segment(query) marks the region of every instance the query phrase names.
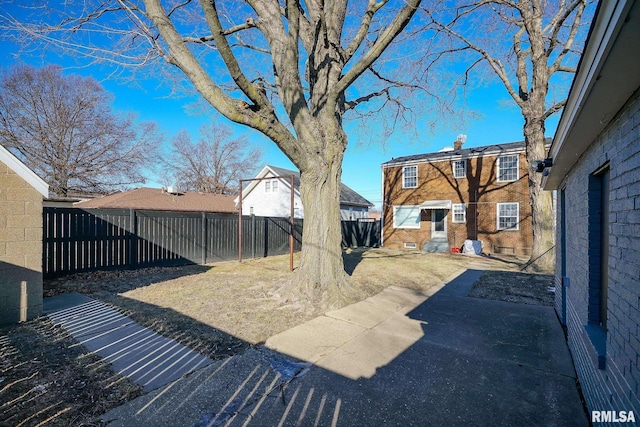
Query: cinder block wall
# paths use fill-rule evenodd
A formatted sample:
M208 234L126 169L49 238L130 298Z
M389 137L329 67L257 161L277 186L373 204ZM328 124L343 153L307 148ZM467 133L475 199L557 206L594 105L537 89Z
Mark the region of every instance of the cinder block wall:
M41 314L43 293L42 276L42 195L28 183L0 161L0 324L14 323L28 320Z
M583 393L589 410L635 411L636 420L640 414L640 100L637 96L634 101L628 104L610 126L596 139L570 173L565 183L566 213L566 275L569 279L569 286L566 291L566 325L568 341ZM588 324L589 278L590 271L589 251L595 251L588 230L590 214L594 214L589 204L589 176L609 161L610 175L609 208L609 278L607 312L606 352L604 369L599 369L597 359L599 353L584 328ZM561 290L562 250L557 250L557 289ZM562 292L556 292L556 308L561 319L563 315ZM562 218L562 207L558 202L558 218ZM556 240L560 243L560 233Z

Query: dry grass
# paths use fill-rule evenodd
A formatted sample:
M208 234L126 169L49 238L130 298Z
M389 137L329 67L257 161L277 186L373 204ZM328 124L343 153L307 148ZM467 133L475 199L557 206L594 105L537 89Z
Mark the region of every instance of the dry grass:
M214 359L219 359L244 352L249 346L263 342L270 336L306 321L319 314L284 302L276 296L279 288L293 277L289 270L288 256L280 256L242 262L227 262L204 266L191 266L79 274L45 282L45 295L77 291L106 302L146 326ZM98 425L101 414L139 394L141 390L125 378L118 377L96 356L89 354L61 329L54 327L43 318L0 330L0 426L31 425ZM514 269L518 262L448 254L430 254L382 249L348 250L344 255L345 267L357 292L348 292L360 299L375 295L390 284L428 292L472 262L487 270Z
M138 288L122 293L122 297L155 306L169 308L200 323L224 332L251 344L261 343L271 336L317 316L319 313L312 310L303 310L297 305L288 304L275 297L279 286L291 277L286 256L257 259L239 264L235 262L220 263L197 275L180 277ZM345 264L347 271L351 272L352 284L357 290L347 304L375 295L388 286L393 285L426 291L461 269L470 261L468 257L445 254L431 254L375 249L365 250L352 250L345 253Z

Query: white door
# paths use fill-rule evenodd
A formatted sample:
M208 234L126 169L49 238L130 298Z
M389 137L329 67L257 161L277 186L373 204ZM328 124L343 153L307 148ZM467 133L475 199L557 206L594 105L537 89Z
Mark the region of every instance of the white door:
M447 210L443 209L431 209L431 215L432 231L431 229L432 240L439 238L443 239L447 239L447 223L446 225Z

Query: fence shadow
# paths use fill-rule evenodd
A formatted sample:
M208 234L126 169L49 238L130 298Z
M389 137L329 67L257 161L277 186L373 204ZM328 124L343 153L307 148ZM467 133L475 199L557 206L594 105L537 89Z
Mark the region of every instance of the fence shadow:
M80 272L52 278L44 278L43 283L44 295L49 297L65 293L76 292L85 294L96 293L102 295L123 293L138 288L187 276L200 274L216 267L192 264L188 265L131 269L90 271Z

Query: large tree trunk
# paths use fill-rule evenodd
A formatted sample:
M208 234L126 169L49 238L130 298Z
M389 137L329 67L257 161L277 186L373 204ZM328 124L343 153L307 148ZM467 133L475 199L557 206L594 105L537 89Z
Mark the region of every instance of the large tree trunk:
M300 168L300 191L304 212L304 224L300 262L295 275L284 295L289 299L304 301L306 306L320 311L341 306L356 291L351 285L350 279L344 270L341 245L342 237L340 210L340 195L342 164L347 138L343 131L336 125L335 117L325 118L323 123L322 118L316 117L308 128L314 128L313 137L303 146L307 147L304 164Z
M306 299L320 305L332 306L339 305L349 281L344 269L341 244L342 236L340 218L340 191L341 159L330 164L318 164L301 173L301 181L300 190L304 211L304 227L302 243L302 251L296 279Z
M540 119L525 119L524 133L526 145L526 155L529 168L529 185L530 201L532 208L532 220L533 244L530 262L532 268L538 271L553 271L555 267L555 252L554 248L555 242L555 222L553 206L553 194L542 189L542 175L531 168L533 161L542 160L546 157L544 129L544 121Z

